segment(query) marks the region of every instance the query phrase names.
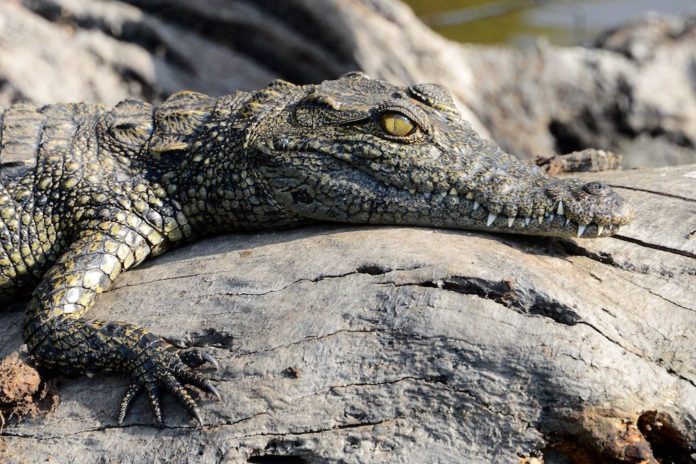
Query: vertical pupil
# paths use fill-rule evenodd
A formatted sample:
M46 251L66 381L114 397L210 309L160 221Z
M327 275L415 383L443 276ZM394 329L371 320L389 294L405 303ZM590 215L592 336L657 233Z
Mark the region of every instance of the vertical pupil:
M406 117L397 113L387 113L382 118L383 129L392 135L403 136L407 135L413 130L413 123Z

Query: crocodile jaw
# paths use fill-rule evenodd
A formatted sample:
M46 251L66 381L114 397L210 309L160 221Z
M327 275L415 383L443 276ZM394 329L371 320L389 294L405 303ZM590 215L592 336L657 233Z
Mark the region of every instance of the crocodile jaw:
M625 202L619 211L615 212L612 222L596 221L581 222L568 216L561 200L557 203L555 211L538 216L507 216L503 214L496 214L473 199L463 199L455 195L436 193L423 195L421 199L414 199L406 209L411 211L418 210L428 212L424 215L407 214L403 215L374 215L370 219L370 223L431 226L494 232L499 233L543 236L592 238L607 237L617 234L622 226L631 222L634 216L633 209Z
M294 97L270 114L262 130L250 138L251 158L260 179L264 179L272 202L301 219L359 223L416 225L493 231L508 233L570 237L594 237L611 235L633 218L633 212L623 199L604 184L548 177L533 166L522 163L493 144L481 138L459 114L446 90L432 83L404 89L354 74L316 86L297 88ZM419 128L402 136L389 134L381 124L381 117L396 112Z

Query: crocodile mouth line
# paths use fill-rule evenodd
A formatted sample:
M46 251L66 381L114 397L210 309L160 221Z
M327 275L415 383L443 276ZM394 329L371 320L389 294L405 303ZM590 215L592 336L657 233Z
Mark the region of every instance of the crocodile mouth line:
M368 174L372 181L378 183L411 199L415 196L420 198L432 207L442 206L447 210L455 209L464 215L471 223L467 227L475 227L480 230L488 230L497 232L510 233L538 234L542 235L553 233L569 237L585 238L606 237L619 233L623 224L619 221L603 224L593 220L585 223L579 222L566 215L565 206L563 200L559 200L552 211L538 216L511 216L493 213L487 206L476 201L473 192L469 192L462 197L453 188L449 192L441 191L427 192L397 184L379 176L374 176L372 172L356 167L361 173Z
M619 233L621 226L620 224L610 224L605 226L593 221L588 223L580 223L562 214L547 213L543 216L539 216L535 218L527 216L526 217L498 215L489 212L481 214L481 220L485 220L485 226L497 231L504 232L518 232L538 233L561 232L567 236L571 236L575 235L577 238L606 237ZM472 209L478 205L475 201Z
M435 207L442 205L448 210L455 208L467 220L471 221L467 226L476 228L480 230L488 230L496 232L547 235L551 234L582 238L607 237L619 233L623 224L618 223L602 224L595 221L581 223L565 215L563 200L558 201L554 212L549 212L535 217L531 216L508 216L491 212L489 208L475 200L473 193L469 193L463 198L458 195L445 192L435 192L429 193L417 192L416 194Z
M566 215L566 207L562 199L557 201L553 208L542 215L534 216L509 216L502 214L495 214L491 209L475 200L474 192L470 191L463 197L453 188L448 191L439 191L425 192L415 187L395 182L393 178L382 176L355 163L346 163L354 168L367 175L376 182L410 196L419 196L429 202L438 200L448 208L458 205L458 210L462 212L467 211L470 218L479 221L482 230L492 230L501 232L546 233L553 231L560 232L567 236L586 237L607 237L618 233L622 225L621 221L604 224L594 220L583 223L577 221Z
M529 216L509 216L496 214L472 199L471 208L473 212L481 208L487 211L478 216L485 221L485 226L504 232L506 228L516 232L528 229L532 232L564 232L564 235L580 237L600 237L614 235L620 231L621 223L602 224L593 220L585 223L577 221L566 215L563 200L559 200L552 211L535 217Z
M463 195L453 188L448 191L436 190L428 192L421 189L416 185L409 185L404 182L398 182L401 176L387 176L370 169L366 166L331 151L327 151L335 160L364 175L372 182L383 187L399 196L403 195L407 201L422 199L428 207L441 206L450 211L456 211L461 214L463 226L480 230L507 233L519 233L531 235L548 235L583 238L608 237L617 234L628 221L621 217L613 217L611 222L603 224L593 218L587 222L580 222L567 215L567 207L563 200L556 201L552 208L540 215L519 216L510 216L495 213L486 205L476 200L474 191L470 191ZM267 149L298 153L312 153L304 143L294 143L284 137L271 143Z

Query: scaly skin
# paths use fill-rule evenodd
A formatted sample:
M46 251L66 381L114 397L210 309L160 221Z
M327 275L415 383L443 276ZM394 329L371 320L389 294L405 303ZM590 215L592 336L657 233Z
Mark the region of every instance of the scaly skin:
M199 422L201 414L183 385L190 384L218 395L210 381L192 369L214 359L199 350L180 350L143 328L128 323L94 320L85 316L98 294L109 289L120 273L174 246L212 233L285 227L316 221L422 225L553 236L608 236L633 218L631 208L605 185L569 179L553 179L503 153L498 147L481 139L460 116L446 90L430 83L404 89L354 73L318 85L296 86L279 80L257 93L238 93L217 99L190 92L177 93L157 108L135 100L123 101L109 111L93 104L57 105L39 109L19 104L2 113L0 134L3 153L35 156L35 169L4 168L0 172L0 301L35 286L25 319L24 336L31 353L38 363L66 373L113 372L129 374L132 380L120 408L119 423L124 417L131 402L143 390L147 395L157 420L161 424L160 389L170 391Z

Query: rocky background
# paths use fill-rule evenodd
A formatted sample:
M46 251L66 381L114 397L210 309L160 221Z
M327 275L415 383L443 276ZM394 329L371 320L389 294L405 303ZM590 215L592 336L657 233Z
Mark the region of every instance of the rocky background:
M128 381L115 377L38 379L25 360L21 338L22 302L0 313L0 374L0 462L196 462L317 463L436 462L585 463L589 462L696 463L696 165L648 170L584 174L610 183L637 206L637 221L614 238L595 240L551 240L443 230L322 226L291 231L218 237L176 250L125 275L94 309L94 316L140 323L182 345L207 346L220 361L221 369L211 373L226 402L200 398L207 427L197 428L173 402L165 402L166 428L156 429L145 401L139 401L123 427L115 423L115 409ZM439 82L451 88L464 114L482 132L525 160L595 147L621 152L625 166L657 166L696 162L696 18L648 18L608 32L587 47L557 48L542 43L530 50L465 46L446 41L422 25L405 6L394 0L197 0L129 0L6 0L0 4L0 105L27 99L38 104L74 100L114 102L130 96L156 101L184 87L217 95L236 89L255 89L278 77L300 83L320 81L354 69L398 83ZM552 158L544 165L600 169L617 164L599 151L589 157Z
M219 96L236 89L256 89L279 77L298 83L318 82L359 68L371 76L402 83L438 82L451 88L468 120L510 152L523 158L566 153L585 148L600 148L624 153L625 166L663 166L696 161L696 18L648 17L607 32L587 47L558 48L542 43L528 50L462 45L447 41L423 25L406 6L395 0L209 0L140 0L118 1L80 0L5 0L0 3L0 105L24 99L39 103L88 100L112 104L130 95L154 102L184 88Z

